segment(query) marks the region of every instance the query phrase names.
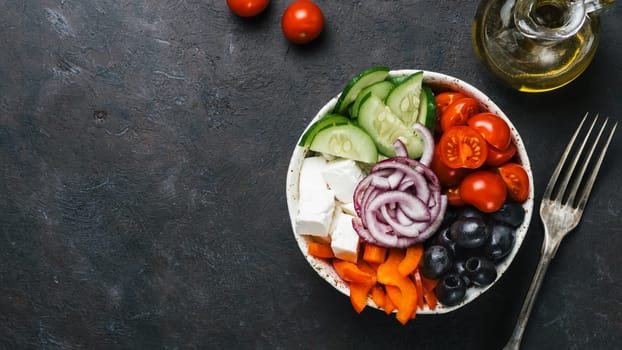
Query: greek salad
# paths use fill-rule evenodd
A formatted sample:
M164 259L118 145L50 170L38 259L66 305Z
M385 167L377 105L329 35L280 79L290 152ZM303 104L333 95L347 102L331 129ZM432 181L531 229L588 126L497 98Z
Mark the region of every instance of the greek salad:
M305 130L297 145L306 151L300 167L293 225L295 234L306 237L308 255L326 262L347 286L352 305L359 314L368 304L395 316L404 325L419 311L458 305L463 302L470 289L485 288L497 279L497 266L506 259L516 243L516 231L527 218L523 205L532 193L530 175L521 162L509 125L475 98L462 92L429 85L424 82L424 72L418 71L404 75L391 75L388 67L373 67L362 72L348 82L332 107Z

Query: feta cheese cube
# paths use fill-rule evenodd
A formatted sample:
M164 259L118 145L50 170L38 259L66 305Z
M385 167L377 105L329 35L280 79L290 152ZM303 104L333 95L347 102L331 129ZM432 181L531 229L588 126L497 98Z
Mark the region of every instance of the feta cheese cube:
M335 220L336 220L333 231L331 234L331 247L334 253L337 258L355 263L357 262L359 251L359 236L353 228L352 223L353 216L344 213L340 211L336 214Z
M327 167L327 162L325 158L318 156L313 157L304 158L301 168L299 178L299 200L304 201L306 197L312 197L316 192L320 191L324 192L328 190L327 185L322 175L323 170Z
M326 188L311 193L307 193L298 203L298 211L295 223L297 234L325 237L329 237L329 230L333 217L335 209L335 203L333 191Z
M348 159L338 159L327 163L322 172L322 175L326 184L334 191L336 199L343 203L352 203L354 191L358 184L365 175L361 169L357 165L355 161Z

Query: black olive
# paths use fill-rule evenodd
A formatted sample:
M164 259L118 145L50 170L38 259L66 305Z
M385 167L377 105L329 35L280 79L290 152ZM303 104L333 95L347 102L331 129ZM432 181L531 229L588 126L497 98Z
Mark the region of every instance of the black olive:
M468 206L461 207L457 214L458 218L462 217L465 218L477 218L481 219L485 221L487 220L487 214L481 211L475 207L474 206L466 205Z
M448 250L452 257L452 260L458 259L458 258L463 260L468 257L475 255L482 255L481 247L475 248L465 248L457 245L456 242L451 239L450 234L450 226L442 229L436 233L433 239L427 241L431 241L427 246L435 245L439 245L444 246Z
M486 258L482 257L472 257L467 259L465 263L465 271L467 275L471 279L473 283L479 286L484 286L488 285L494 281L497 276L497 272L496 267L491 261Z
M513 227L519 227L522 223L525 217L525 211L523 207L520 203L510 201L506 201L499 210L491 214L491 218L499 222L505 223Z
M464 260L455 260L453 264L450 273L455 273L459 275L464 281L466 286L468 287L472 285L472 281L471 280L466 273L465 262Z
M466 248L474 248L482 246L486 241L488 237L488 233L486 229L486 224L484 220L477 218L466 218L462 217L455 221L450 227L449 237L454 241L455 241L458 246Z
M444 246L438 245L433 245L425 249L420 266L420 272L426 277L432 279L438 279L451 269L452 260L450 252Z
M509 254L513 247L515 239L514 228L506 224L494 222L491 222L487 227L489 234L489 238L483 247L483 254L487 257L493 260L498 260L503 258Z
M449 236L449 227L445 227L438 232L434 241L434 244L441 245L448 249L452 256L455 256L456 250L456 244Z
M467 288L465 283L463 279L458 274L454 273L450 273L445 276L440 280L435 288L435 294L438 300L443 304L447 306L452 306L457 304L461 302L465 297Z

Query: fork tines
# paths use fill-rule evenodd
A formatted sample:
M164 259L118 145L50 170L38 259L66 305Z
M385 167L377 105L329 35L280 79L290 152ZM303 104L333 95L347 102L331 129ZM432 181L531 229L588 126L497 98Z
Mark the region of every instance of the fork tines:
M563 153L561 158L545 190L543 198L556 201L566 204L583 211L608 147L611 141L617 126L617 122L614 123L607 137L601 141L601 137L605 130L608 123L608 118L605 119L597 134L591 135L598 118L597 114L586 132L583 127L590 113L586 113ZM600 152L597 158L592 160L595 150L600 145ZM584 175L589 166L593 167L587 178L583 180ZM569 154L575 154L575 156L567 163ZM570 191L566 192L567 187L573 178ZM589 145L589 150L584 154L585 145ZM575 145L576 139L582 139L579 145ZM564 175L560 183L557 182L560 175ZM577 198L577 193L582 184L582 189ZM577 164L581 164L581 166L577 171Z

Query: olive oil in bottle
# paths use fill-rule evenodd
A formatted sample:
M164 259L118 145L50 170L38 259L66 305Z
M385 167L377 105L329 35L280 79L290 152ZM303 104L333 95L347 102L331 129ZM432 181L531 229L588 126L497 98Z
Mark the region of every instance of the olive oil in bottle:
M493 73L515 89L525 92L543 92L559 88L569 83L580 75L588 67L594 56L599 43L599 18L593 13L587 14L586 8L576 9L573 4L577 1L559 0L481 0L476 13L472 32L474 47L477 56ZM611 4L613 0L603 1Z

